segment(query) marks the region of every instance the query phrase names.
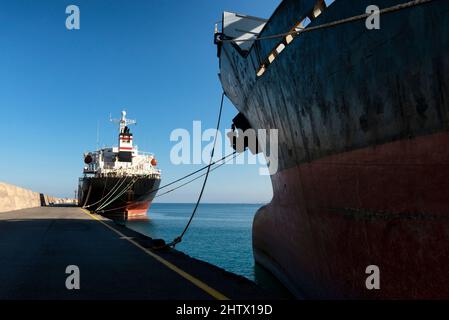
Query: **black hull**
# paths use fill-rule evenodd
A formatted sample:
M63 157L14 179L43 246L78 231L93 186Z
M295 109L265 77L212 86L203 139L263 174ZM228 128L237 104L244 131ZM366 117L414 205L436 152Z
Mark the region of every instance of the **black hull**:
M220 54L220 79L226 95L246 118L254 129L279 129L279 171L336 154L449 130L448 96L449 78L449 36L448 1L435 1L429 4L381 16L380 30L367 30L364 21L345 24L337 27L301 34L286 48L261 77L256 76L257 69L281 39L257 41L247 56L242 55L233 43L224 43ZM311 12L316 0L284 0L277 9L262 33L262 37L288 32L297 21ZM324 13L311 23L311 27L364 13L372 2L368 0L335 1ZM384 8L407 2L407 0L378 0L375 5Z
M160 185L160 179L152 177L144 177L136 179L135 177L85 177L80 179L78 195L79 205L91 211L96 211L100 213L113 214L131 214L135 213L140 214L144 214L154 198Z

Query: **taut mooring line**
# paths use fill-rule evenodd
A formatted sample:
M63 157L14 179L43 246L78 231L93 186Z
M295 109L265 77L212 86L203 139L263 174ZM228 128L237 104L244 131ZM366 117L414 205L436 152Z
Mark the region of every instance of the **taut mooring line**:
M217 138L218 132L220 125L223 106L225 94L223 91L222 95L217 122L214 141L213 146L211 153L209 162L201 190L199 194L198 198L193 211L188 222L185 227L181 234L177 237L170 243L167 245L174 248L178 243L182 241L182 239L189 227L194 217L201 200L208 178L214 154Z
M278 34L271 35L263 37L246 39L238 39L234 38L230 39L217 39L217 41L222 42L237 42L260 41L281 38L290 35L298 35L302 33L311 32L316 30L328 28L333 27L340 25L365 19L372 15L372 13L366 13L358 15L338 20L312 27L307 27L303 29L299 30L294 30L289 32ZM414 7L432 2L437 0L416 0L386 8L379 10L379 14L387 14Z

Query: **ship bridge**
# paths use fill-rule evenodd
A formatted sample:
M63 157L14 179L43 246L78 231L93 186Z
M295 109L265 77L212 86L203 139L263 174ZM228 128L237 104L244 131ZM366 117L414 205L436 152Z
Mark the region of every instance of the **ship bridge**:
M126 119L126 111L122 111L122 115L120 119L110 119L110 121L119 124L118 147L107 147L93 152L85 153L84 158L85 166L83 172L85 174L92 174L98 177L107 176L152 176L156 178L160 178L161 170L157 169L157 162L155 156L151 153L143 152L138 150L138 146L133 144L133 135L130 131L129 126L137 123L136 120Z

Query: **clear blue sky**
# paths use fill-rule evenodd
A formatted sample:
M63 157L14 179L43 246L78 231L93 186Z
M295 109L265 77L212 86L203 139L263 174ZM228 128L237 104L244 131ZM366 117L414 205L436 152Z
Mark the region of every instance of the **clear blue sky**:
M118 117L121 110L125 108L130 118L138 119L138 125L132 129L140 149L155 153L163 173L163 184L200 167L193 165L174 166L170 163L169 154L174 143L169 140L170 132L176 128L192 129L192 120L202 120L203 127L214 128L221 91L217 76L218 64L213 38L214 23L221 18L222 11L227 10L268 18L280 2L275 0L210 0L170 1L162 0L132 1L118 0L102 1L98 0L48 1L1 0L0 5L0 105L3 136L0 163L0 180L57 196L72 196L83 167L82 153L96 148L97 123L100 123L100 145L116 144L116 127L107 121L110 113ZM223 166L211 175L204 198L204 202L268 202L272 196L270 177L258 175L258 165ZM200 182L158 199L162 202L191 202L195 200L200 186ZM65 28L65 7L71 4L79 5L81 13L81 30L70 31ZM228 127L237 110L226 100L222 125Z

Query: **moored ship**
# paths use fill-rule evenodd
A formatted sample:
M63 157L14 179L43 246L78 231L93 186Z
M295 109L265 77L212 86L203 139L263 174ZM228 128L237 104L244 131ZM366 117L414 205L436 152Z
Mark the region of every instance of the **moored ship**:
M122 119L112 120L119 123L118 147L105 148L84 154L84 176L79 179L78 198L78 204L86 209L103 214L122 215L127 219L145 216L157 192L161 179L161 172L157 167L157 163L154 155L139 151L137 146L133 145L133 135L130 131L129 126L137 122L126 118L126 112L122 111Z
M253 129L279 129L279 170L271 176L274 195L272 201L257 212L253 225L253 244L255 260L274 274L299 298L449 298L449 149L449 1L431 1L379 0L374 3L381 9L400 5L404 8L380 16L380 30L369 30L362 19L300 34L294 32L363 14L373 2L369 0L283 0L269 20L226 12L223 16L222 29L217 31L216 40L220 62L220 79L225 93ZM367 282L369 266L377 266L381 287L369 288Z

